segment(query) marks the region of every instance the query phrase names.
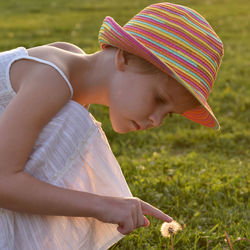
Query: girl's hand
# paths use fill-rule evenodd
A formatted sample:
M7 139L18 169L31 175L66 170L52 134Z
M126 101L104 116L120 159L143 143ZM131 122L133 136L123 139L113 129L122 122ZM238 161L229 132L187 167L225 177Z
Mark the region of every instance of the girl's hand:
M141 227L146 227L150 225L149 220L143 215L150 215L163 221L167 222L171 222L173 219L158 209L151 205L143 201L138 198L133 197L133 198L109 197L104 196L102 201L103 201L100 205L100 209L99 216L96 216L96 218L106 223L118 224L117 230L122 234L126 235L130 233L135 229Z

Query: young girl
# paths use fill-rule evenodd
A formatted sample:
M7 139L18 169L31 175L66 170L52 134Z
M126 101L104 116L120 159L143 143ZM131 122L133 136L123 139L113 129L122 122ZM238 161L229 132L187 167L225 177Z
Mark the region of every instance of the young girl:
M195 11L183 6L167 3L161 3L148 6L128 22L124 27L120 27L111 17L106 17L100 30L99 41L102 47L101 51L88 55L74 45L60 42L27 49L23 47L0 53L0 160L0 249L106 249L125 235L137 228L150 225L145 215L151 215L163 221L171 222L172 218L146 202L132 196L116 160L113 155L100 125L83 106L94 103L108 106L113 129L119 133L142 130L161 125L163 118L172 113L177 113L208 127L219 128L218 123L206 100L213 85L223 54L222 43L214 31L204 18Z

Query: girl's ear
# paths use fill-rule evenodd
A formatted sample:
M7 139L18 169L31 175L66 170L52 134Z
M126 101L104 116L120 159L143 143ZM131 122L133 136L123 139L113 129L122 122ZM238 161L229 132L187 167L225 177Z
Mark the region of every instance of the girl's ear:
M115 65L117 69L123 72L124 70L125 72L126 67L128 64L128 60L125 55L124 51L118 48L115 54Z

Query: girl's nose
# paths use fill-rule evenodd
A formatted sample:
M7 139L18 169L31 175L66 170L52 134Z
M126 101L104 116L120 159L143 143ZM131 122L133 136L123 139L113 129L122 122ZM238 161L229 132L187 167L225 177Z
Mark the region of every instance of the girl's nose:
M157 127L161 126L162 123L165 116L166 115L164 115L159 112L156 112L152 113L149 117L149 119L153 127Z

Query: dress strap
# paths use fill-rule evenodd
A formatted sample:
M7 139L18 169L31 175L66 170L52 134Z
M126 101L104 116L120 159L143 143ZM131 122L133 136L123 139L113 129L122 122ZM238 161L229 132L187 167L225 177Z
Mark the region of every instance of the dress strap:
M56 65L53 63L49 61L45 60L35 57L27 55L28 56L22 56L22 59L27 59L39 62L45 64L46 64L54 68L63 78L66 82L70 90L71 96L70 98L74 97L73 96L73 89L71 84L64 72Z

